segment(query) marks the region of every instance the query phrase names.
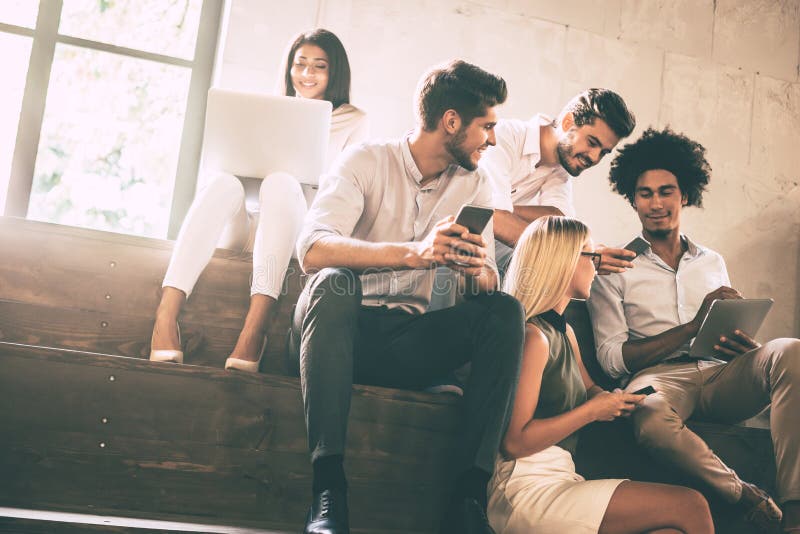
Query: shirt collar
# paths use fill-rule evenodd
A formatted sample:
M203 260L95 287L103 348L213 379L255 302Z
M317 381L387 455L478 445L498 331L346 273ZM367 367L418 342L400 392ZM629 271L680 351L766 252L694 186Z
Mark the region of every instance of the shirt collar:
M535 156L534 164L538 163L541 158L540 135L540 126L552 124L552 119L542 114L537 114L526 123L525 138L523 146L523 155L528 156Z
M406 135L400 142L404 166L407 172L415 181L418 185L423 180L423 176L416 164L410 150L410 135Z
M685 255L686 259L693 259L706 253L706 248L693 242L686 234L681 234L681 240L686 243L687 249ZM644 252L649 256L656 256L651 247ZM638 237L640 237L649 243L641 231Z
M400 142L404 166L408 174L413 178L418 186L424 178L416 163L410 150L410 137L413 131L407 134ZM427 189L438 189L441 177L451 175L455 173L460 166L451 163L436 179L430 181L425 187Z
M705 248L695 243L685 234L681 234L681 238L686 241L687 249L687 253L690 258L694 258L700 256L704 254L706 250Z
M559 314L555 311L551 309L536 316L549 324L558 331L562 333L566 333L566 326L567 324L563 316Z

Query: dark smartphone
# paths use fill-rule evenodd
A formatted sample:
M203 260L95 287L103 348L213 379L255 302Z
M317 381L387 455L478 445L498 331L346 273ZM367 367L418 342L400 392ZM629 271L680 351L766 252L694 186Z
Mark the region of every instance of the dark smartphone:
M648 248L650 247L650 243L649 243L641 237L637 237L625 246L624 248L633 252L638 256Z
M650 385L647 386L636 391L632 392L632 394L639 395L641 394L648 395L655 393L657 391Z
M467 227L470 233L480 235L484 230L494 213L494 209L482 206L465 204L460 209L456 217L455 223ZM457 265L468 267L469 265L465 263L455 261ZM471 255L468 251L459 250L459 253L466 255Z
M486 207L466 204L461 207L457 215L455 223L467 227L472 234L482 234L486 226L493 216L494 209Z

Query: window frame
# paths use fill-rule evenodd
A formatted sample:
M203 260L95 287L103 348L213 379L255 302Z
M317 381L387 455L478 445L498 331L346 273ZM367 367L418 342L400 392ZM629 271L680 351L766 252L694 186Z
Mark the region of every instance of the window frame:
M191 73L168 224L167 239L175 238L194 197L200 161L208 89L211 85L219 36L224 0L203 0L195 48L194 58L190 60L59 34L58 31L64 0L40 0L36 23L33 29L0 22L0 32L32 37L32 44L13 155L4 212L6 216L27 217L51 71L57 44L65 44L140 59L189 68Z

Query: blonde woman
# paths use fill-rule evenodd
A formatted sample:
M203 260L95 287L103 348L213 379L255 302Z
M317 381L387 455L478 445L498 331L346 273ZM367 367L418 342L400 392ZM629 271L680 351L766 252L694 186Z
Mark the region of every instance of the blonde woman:
M593 421L608 421L631 414L645 396L605 391L593 383L582 363L574 333L562 316L571 298L587 299L600 257L593 250L588 228L577 219L549 216L534 221L522 234L509 267L504 289L522 303L526 317L526 331L522 366L512 414L489 487L488 517L497 534L528 534L638 533L645 532L702 534L714 532L707 502L700 493L683 487L618 480L585 480L575 472L573 458L579 429Z

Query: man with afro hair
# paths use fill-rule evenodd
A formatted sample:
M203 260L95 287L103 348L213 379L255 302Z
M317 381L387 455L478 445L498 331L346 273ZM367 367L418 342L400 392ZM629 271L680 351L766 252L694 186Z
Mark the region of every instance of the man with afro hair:
M632 392L651 385L655 390L631 416L637 442L657 458L702 480L727 502L738 503L749 519L765 532L779 527L782 511L762 489L741 480L684 422L691 417L733 423L753 416L771 403L771 430L776 455L778 495L785 511L783 525L784 531L800 531L800 430L796 419L800 406L800 340L784 338L760 344L739 329L719 338L716 355L701 359L689 358L688 349L714 300L743 298L731 285L723 257L714 251L693 242L680 228L682 209L700 205L712 172L702 145L668 128L660 131L650 128L635 142L622 147L611 165L610 180L614 190L629 200L641 221L641 237L651 245L633 261L634 268L595 279L588 305L593 325L598 360L605 371Z

